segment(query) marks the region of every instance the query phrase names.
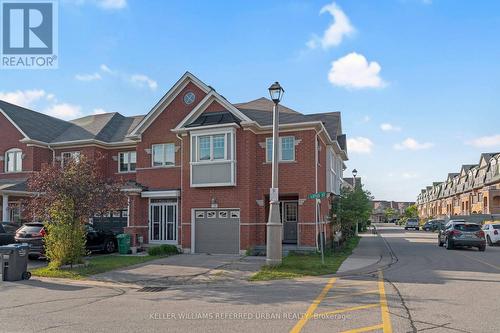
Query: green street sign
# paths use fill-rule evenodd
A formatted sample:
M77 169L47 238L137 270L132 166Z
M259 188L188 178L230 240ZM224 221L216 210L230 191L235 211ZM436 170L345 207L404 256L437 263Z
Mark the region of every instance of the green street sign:
M320 192L316 193L310 194L308 196L308 199L317 199L326 198L328 196L328 192Z

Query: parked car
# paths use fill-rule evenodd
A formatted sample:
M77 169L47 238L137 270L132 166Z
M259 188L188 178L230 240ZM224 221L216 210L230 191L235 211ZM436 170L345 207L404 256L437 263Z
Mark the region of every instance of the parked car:
M415 230L419 230L419 223L418 219L412 218L411 218L407 220L405 226L405 230L413 229Z
M492 246L493 245L500 244L500 222L496 223L490 223L486 224L483 226L483 230L486 236L486 240L488 245Z
M4 223L0 223L0 246L6 245L10 244L15 243L15 239L14 239L16 231L19 227L19 225L12 223L6 222L2 222Z
M440 247L445 246L449 250L450 250L458 246L473 247L477 247L481 251L485 251L486 243L485 232L481 229L481 225L476 223L469 223L464 220L450 220L443 229L439 231L438 238L438 244Z
M26 223L16 232L15 241L19 243L27 243L30 245L29 256L35 258L43 257L45 255L43 239L46 233L43 223ZM117 243L115 235L110 231L104 231L95 229L90 225L86 225L86 249L92 252L101 251L107 253L112 253L116 251Z
M445 225L445 221L443 220L429 220L422 226L422 230L427 231L434 231L439 230Z

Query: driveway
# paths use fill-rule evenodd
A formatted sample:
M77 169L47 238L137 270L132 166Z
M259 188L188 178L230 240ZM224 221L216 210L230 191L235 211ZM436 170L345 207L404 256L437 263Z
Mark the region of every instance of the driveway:
M102 281L135 284L141 286L165 286L203 283L220 282L245 279L260 269L265 262L265 257L247 257L236 255L181 254L180 254L121 269L99 274L92 277L93 280Z

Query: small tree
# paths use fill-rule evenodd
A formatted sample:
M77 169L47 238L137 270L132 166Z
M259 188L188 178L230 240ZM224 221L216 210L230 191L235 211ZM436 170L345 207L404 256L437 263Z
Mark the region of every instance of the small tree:
M391 220L392 218L397 216L397 212L392 208L387 208L384 213L385 213L386 219L387 220Z
M417 218L418 216L418 210L416 205L411 205L405 209L404 216L406 218Z
M360 223L363 229L364 224L369 220L372 209L371 201L372 197L370 192L363 190L362 186L357 186L355 190L347 189L342 189L340 196L334 199L330 213L330 217L336 214L336 219L332 219L332 228L334 232L338 231L342 231L342 234L347 238L351 237L354 233L354 228L356 223Z
M28 208L32 215L38 219L46 222L47 232L45 243L46 253L53 267L59 267L60 265L80 263L85 251L85 231L84 224L98 212L104 212L123 208L126 204L126 197L120 190L120 184L105 179L99 169L98 164L100 157L93 161L83 156L77 161L70 161L63 167L56 165L46 166L39 172L32 174L28 181L29 190L40 194L29 201Z

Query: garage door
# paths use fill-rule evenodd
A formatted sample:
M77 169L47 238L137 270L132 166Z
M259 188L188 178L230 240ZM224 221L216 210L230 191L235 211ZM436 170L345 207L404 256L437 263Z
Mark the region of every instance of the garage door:
M239 254L239 249L240 229L239 225L240 221L240 210L208 209L202 210L195 210L195 253L202 253L225 254Z

